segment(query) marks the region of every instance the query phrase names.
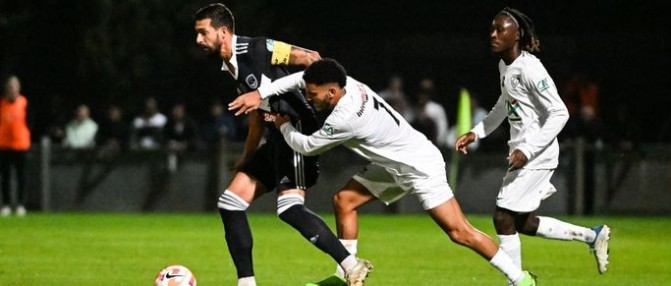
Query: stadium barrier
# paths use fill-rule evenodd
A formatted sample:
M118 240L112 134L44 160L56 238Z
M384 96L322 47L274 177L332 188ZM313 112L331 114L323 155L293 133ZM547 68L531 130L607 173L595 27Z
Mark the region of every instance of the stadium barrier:
M125 212L192 212L215 211L218 194L226 187L232 176L230 168L242 150L242 143L223 143L219 150L183 153L164 150L131 150L123 152L103 149L85 150L66 150L44 139L28 153L27 205L28 209L59 212L66 211ZM558 192L543 203L541 211L547 214L599 215L604 214L671 214L671 168L671 147L664 145L646 145L631 153L603 148L596 150L579 140L562 146L560 164L552 180ZM466 213L488 214L493 212L497 192L506 169L505 150L471 152L467 157L459 160L459 175L455 195ZM332 212L331 199L336 190L367 163L347 149L338 147L320 157L320 177L317 184L308 191L306 205L318 212ZM423 211L414 196L408 196L389 206L374 201L363 207L362 212L383 213L418 213ZM249 210L258 212L275 212L275 194L268 194L260 198ZM455 153L445 152L446 162Z

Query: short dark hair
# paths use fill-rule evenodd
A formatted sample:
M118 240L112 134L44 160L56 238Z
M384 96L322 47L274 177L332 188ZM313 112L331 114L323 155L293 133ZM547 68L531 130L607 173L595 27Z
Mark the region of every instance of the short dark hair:
M234 17L232 13L224 4L218 3L214 3L201 8L196 12L194 17L196 21L207 19L211 19L211 23L212 27L217 28L224 26L232 33L236 32L235 31L235 22Z
M304 73L303 78L306 83L310 83L314 84L321 85L328 83L337 83L341 87L345 87L347 78L346 70L342 65L335 60L330 58L324 58L320 60L313 63L306 69Z

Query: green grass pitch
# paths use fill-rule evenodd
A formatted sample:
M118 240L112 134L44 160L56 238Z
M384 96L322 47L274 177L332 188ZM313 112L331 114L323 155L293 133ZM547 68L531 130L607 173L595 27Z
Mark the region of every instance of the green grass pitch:
M0 218L0 285L152 285L154 277L161 268L169 264L184 264L193 271L200 285L235 285L235 271L225 246L221 224L217 213L200 214L117 214L99 213L49 214L31 213L25 218ZM653 217L642 218L620 217L578 218L562 217L569 221L590 226L605 220L612 227L611 264L606 275L598 275L593 258L584 244L523 237L523 255L525 267L539 275L539 285L671 285L671 218ZM404 285L505 285L504 278L484 260L469 250L452 243L426 215L380 215L362 214L359 254L373 262L375 268L367 280L367 285ZM250 219L255 239L254 255L258 285L303 285L331 274L334 270L334 264L329 257L312 246L273 214L251 214ZM470 215L471 223L490 235L494 235L490 217ZM333 216L326 214L324 219L333 227Z

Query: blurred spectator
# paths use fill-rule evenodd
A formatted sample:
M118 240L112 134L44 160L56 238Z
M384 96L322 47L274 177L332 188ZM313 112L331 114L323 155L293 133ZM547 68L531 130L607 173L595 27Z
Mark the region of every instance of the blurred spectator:
M115 105L110 105L107 109L105 116L100 123L100 127L96 139L97 145L103 148L114 150L125 150L129 148L130 129L129 124L124 119L122 109Z
M98 130L98 125L90 117L89 107L83 104L77 107L75 111L74 118L66 124L65 131L65 136L62 143L63 147L74 149L92 149L95 145L95 137Z
M432 79L425 78L420 81L418 96L417 117L415 125L421 128L420 131L425 128L425 134L437 147L442 148L446 147L448 129L449 127L446 113L444 107L440 104L434 101L433 98L435 95L435 85ZM427 130L428 126L434 126L433 133ZM426 122L426 120L429 120L433 123Z
M157 149L161 147L162 137L162 132L167 120L166 116L159 111L158 104L154 98L149 98L145 100L145 109L143 113L139 115L133 120L131 136L131 148L148 149Z
M18 77L12 75L4 80L4 90L2 99L0 99L0 168L2 195L2 206L0 209L0 216L8 216L11 212L11 196L10 187L11 178L10 176L12 167L16 175L16 189L17 193L16 212L17 216L23 216L27 213L24 206L25 200L25 168L27 152L31 145L30 136L30 131L27 125L27 109L28 103L27 98L20 94L21 86Z
M563 132L563 136L570 138L583 137L588 144L594 144L602 138L602 126L599 114L598 97L599 99L599 85L582 73L576 73L569 81L566 85L563 95L563 100L569 112L570 117Z
M181 151L188 150L192 150L197 147L198 139L198 128L194 120L186 114L185 106L182 104L176 104L172 109L171 115L163 129L164 138L165 138L167 146L170 150Z
M603 133L603 125L599 116L599 108L598 104L599 90L599 85L594 81L583 74L578 73L568 82L563 95L564 102L567 107L570 116L562 135L563 139L568 139L581 138L585 145L583 154L584 170L584 205L583 203L584 214L589 215L593 214L594 208L595 193L596 159L596 152L601 148Z
M413 111L409 104L407 99L407 95L403 92L404 87L402 78L399 76L392 76L389 80L388 85L386 88L378 93L389 105L403 116L408 122L412 122L415 116Z
M222 138L231 141L238 139L237 138L237 128L235 119L231 114L227 113L222 104L217 101L210 106L209 117L204 125L203 134L204 141L208 148L217 148Z

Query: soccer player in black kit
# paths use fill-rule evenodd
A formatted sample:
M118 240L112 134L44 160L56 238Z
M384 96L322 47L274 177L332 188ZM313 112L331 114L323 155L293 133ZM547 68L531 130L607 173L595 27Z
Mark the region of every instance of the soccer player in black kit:
M289 114L294 126L299 126L303 134L311 134L320 127L313 110L300 92L290 92L263 103L259 109L248 112L250 124L242 158L236 163L236 173L228 187L218 199L218 207L224 227L229 252L237 269L238 286L255 286L252 253L253 240L246 213L249 204L266 192L274 189L277 193L277 212L280 218L297 230L314 245L328 254L346 270L348 285L362 285L372 265L367 261L350 254L331 231L323 220L304 206L305 190L316 183L318 175L318 157L304 156L292 150L285 141L282 135L273 125L274 113ZM244 37L235 34L234 16L224 4L210 4L198 10L195 15L195 29L197 33L197 43L205 52L216 54L223 60L222 71L237 81L239 94L257 89L261 85L289 74L287 66L307 66L321 57L316 52L263 37ZM259 146L264 130L264 123L268 128L266 144Z

